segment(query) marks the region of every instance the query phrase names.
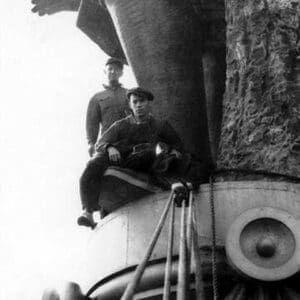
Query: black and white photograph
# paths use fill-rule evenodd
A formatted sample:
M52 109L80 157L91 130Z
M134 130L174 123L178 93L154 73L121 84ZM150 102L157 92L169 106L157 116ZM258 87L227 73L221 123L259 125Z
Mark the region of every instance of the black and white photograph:
M276 300L300 300L300 0L3 0L0 4L0 87L1 99L0 122L1 162L0 213L0 300Z

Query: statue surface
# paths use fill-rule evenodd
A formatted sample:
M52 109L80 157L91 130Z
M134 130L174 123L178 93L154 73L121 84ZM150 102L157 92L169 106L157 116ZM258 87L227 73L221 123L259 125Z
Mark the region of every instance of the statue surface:
M252 171L260 170L265 172L274 173L300 178L300 100L299 85L300 50L299 41L299 1L246 1L240 2L227 0L226 4L227 34L227 69L226 90L223 103L223 119L218 168L241 169Z
M153 107L155 115L161 118L169 120L182 137L189 152L193 153L197 159L215 163L220 131L220 127L222 116L222 95L224 90L225 72L225 30L224 5L222 1L210 2L204 1L204 8L199 6L195 1L176 1L172 3L168 1L127 1L125 6L121 1L104 1L84 0L80 2L77 26L82 30L109 55L127 61L132 68L137 80L138 84L153 92L158 101ZM47 9L47 2L35 0L36 6L35 11L52 13L55 6L53 2ZM214 21L210 18L200 17L204 14L199 9L204 9L207 15L213 16ZM142 13L147 9L147 14Z
M195 158L217 166L220 173L215 176L218 182L202 186L197 200L199 222L197 222L198 250L202 259L204 298L211 299L212 281L211 265L217 266L222 299L299 299L299 260L299 231L300 207L299 203L300 159L300 88L300 66L299 19L300 5L298 0L227 0L223 1L169 0L107 0L99 2L92 0L82 0L79 9L78 26L108 54L126 60L133 69L138 84L152 91L158 100L153 107L155 115L168 120L182 137L185 145ZM117 228L114 232L128 232L128 238L122 240L122 248L127 257L119 255L113 270L108 263L100 272L103 278L114 272L129 270L131 266L137 264L138 245L145 247L145 231L139 229L145 225L152 233L152 216L157 217L157 209L152 211L152 199L161 204L165 194L158 193L151 198L144 197L138 204L125 205L120 209L121 213L111 216L112 224L106 229ZM162 241L153 262L153 267L163 257L164 241ZM214 224L216 232L216 248L211 243ZM146 221L140 219L140 212L148 215ZM98 289L105 294L105 283ZM99 235L105 237L105 225ZM139 205L145 205L148 210L140 210ZM213 250L218 254L214 257L209 256ZM110 240L112 250L115 241Z

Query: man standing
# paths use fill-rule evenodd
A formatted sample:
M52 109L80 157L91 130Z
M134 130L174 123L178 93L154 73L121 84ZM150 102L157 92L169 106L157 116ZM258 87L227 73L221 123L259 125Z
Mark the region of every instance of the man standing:
M103 84L104 90L94 95L90 101L88 106L86 118L86 131L89 148L87 149L91 158L95 152L95 145L100 131L100 136L116 121L125 117L127 105L126 100L126 91L119 82L120 77L123 75L123 63L115 58L109 58L106 63L104 73L107 79L107 83Z
M150 103L154 98L152 93L141 88L135 88L127 91L127 97L132 114L125 118L114 123L101 137L96 144L96 154L89 162L80 179L80 194L84 212L78 220L78 224L94 228L95 224L93 217L93 211L99 209L98 203L101 183L101 178L107 168L111 165L117 165L129 168L134 165L138 166L140 171L149 172L156 159L158 145L163 145L164 150L179 159L183 156L181 154L183 150L182 143L176 132L167 121L160 121L154 118L150 113ZM136 159L143 163L131 164ZM146 154L146 159L140 156L139 153Z

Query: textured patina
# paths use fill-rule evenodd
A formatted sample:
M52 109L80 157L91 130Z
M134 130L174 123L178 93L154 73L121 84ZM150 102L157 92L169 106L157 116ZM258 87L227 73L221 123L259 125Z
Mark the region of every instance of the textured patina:
M79 8L77 26L85 33L107 54L129 62L137 79L138 84L149 89L154 93L157 100L154 105L154 113L161 118L169 120L183 138L187 149L200 159L209 162L216 162L217 147L219 141L222 116L222 99L225 87L225 27L224 1L194 0L178 1L135 1L59 0L34 0L36 5L33 10L43 14L51 14L62 10L67 6L76 4Z
M232 256L227 244L237 241L234 250L238 252L241 245L254 245L251 253L256 259L256 254L269 263L276 251L277 239L258 239L256 244L251 242L262 232L271 228L261 215L258 226L248 235L242 234L244 244L230 237L234 230L244 228L238 221L245 218L249 211L257 218L257 211L268 213L267 217L276 220L274 209L283 214L291 214L286 218L294 224L299 218L299 185L294 184L300 179L300 70L299 15L300 5L299 0L105 0L103 7L95 0L81 0L77 25L109 55L127 59L133 69L139 83L155 93L154 112L164 119L169 119L183 137L187 146L202 159L210 160L210 151L216 159L216 146L220 140L217 166L219 170L217 181L226 181L201 186L195 202L196 210L195 221L196 226L194 244L199 254L198 269L202 270L202 299L213 299L213 290L218 290L219 298L227 300L240 299L300 299L299 272L286 275L283 280L276 282L260 280L238 263L233 264L236 253ZM140 262L140 258L147 246L148 234L152 234L161 210L159 203L163 204L167 194L160 192L125 205L106 218L95 235L96 244L88 248L95 252L90 256L92 265L87 273L92 276L92 283L104 277L95 299L113 299L117 288L106 289L105 284L112 284L116 269L123 272ZM215 226L217 248L212 247L212 233ZM212 266L217 268L217 281L212 278ZM248 265L255 269L252 256L248 255ZM160 256L155 253L153 260L164 257L166 253L164 249ZM297 240L297 224L291 231ZM211 256L212 249L217 250L215 259ZM119 182L115 192L123 191ZM274 269L274 275L281 275L278 269ZM161 249L166 239L154 250ZM219 132L223 113L221 137ZM50 3L45 0L34 0L43 3ZM103 298L102 291L106 292L107 298ZM108 189L107 198L113 194ZM103 249L103 240L108 241ZM107 237L105 227L112 220L107 229ZM225 50L225 29L227 34ZM278 233L276 225L273 234ZM160 275L156 272L156 282ZM295 257L299 256L297 247ZM117 278L118 285L123 282ZM226 26L224 15L226 10ZM292 179L293 183L285 183Z
M218 166L220 168L234 168L252 170L261 170L300 177L300 136L299 63L299 2L291 0L282 1L260 0L242 1L226 0L227 34L227 72L226 91L223 103L223 119Z

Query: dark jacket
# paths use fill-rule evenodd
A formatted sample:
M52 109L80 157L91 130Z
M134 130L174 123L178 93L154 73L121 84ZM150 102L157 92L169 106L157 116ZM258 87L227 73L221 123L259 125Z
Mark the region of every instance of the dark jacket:
M93 145L96 143L99 133L100 125L101 123L101 130L100 135L102 135L114 122L123 118L126 116L127 107L126 94L126 90L120 85L115 87L111 87L104 85L105 90L94 95L90 101L88 107L86 117L86 132L88 144Z
M166 121L160 121L156 119L150 114L148 121L144 123L137 123L132 115L127 117L114 123L103 135L96 144L96 152L105 152L108 146L113 146L118 149L123 159L133 152L135 146L147 143L154 146L159 142L164 143L169 146L170 150L174 149L183 152L183 146L181 140L171 125Z

